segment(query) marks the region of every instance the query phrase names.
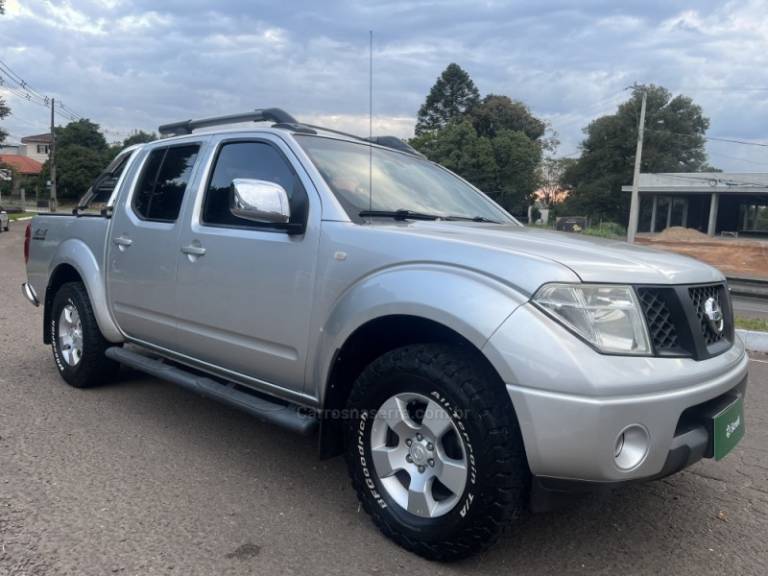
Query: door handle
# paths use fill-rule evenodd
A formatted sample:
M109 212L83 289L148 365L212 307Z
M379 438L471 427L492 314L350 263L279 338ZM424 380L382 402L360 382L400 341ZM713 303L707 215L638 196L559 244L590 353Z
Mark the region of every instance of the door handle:
M189 255L198 256L202 256L206 254L206 249L199 245L194 243L189 245L181 247L181 252Z
M133 243L132 239L122 236L117 236L113 241L116 246L117 244L119 251L124 251L128 247L130 247Z

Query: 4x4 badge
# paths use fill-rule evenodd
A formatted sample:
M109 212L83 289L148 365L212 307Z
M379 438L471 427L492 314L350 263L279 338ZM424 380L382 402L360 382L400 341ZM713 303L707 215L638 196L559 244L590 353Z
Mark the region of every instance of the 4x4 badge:
M715 297L709 297L704 303L704 314L708 321L709 326L715 334L721 334L724 328L724 318L721 306Z

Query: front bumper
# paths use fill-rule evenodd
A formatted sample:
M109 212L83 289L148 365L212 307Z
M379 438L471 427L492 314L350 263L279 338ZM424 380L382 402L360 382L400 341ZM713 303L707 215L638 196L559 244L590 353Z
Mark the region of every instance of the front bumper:
M738 337L730 350L702 362L686 358L630 357L600 355L529 304L521 307L497 330L484 349L504 380L519 421L531 472L542 481L551 485L566 481L607 484L654 478L672 473L708 455L709 435L691 416L693 408L722 397L745 394L748 358ZM615 457L618 435L629 426L637 426L647 431L647 446L641 462L627 469L620 468Z

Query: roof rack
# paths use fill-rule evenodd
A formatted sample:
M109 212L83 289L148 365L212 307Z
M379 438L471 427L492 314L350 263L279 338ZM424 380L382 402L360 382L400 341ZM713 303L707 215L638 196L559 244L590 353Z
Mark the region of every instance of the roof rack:
M364 137L324 127L299 122L290 114L279 108L265 108L242 113L195 120L187 120L161 125L158 129L161 136L170 136L191 134L195 129L247 122L274 121L277 128L284 128L298 132L313 133L317 130L338 134L364 142L369 142L423 158L426 157L402 140L394 136L382 136Z
M266 108L242 113L195 120L191 119L167 124L159 126L158 131L163 136L191 134L196 129L236 123L249 122L272 121L283 124L298 124L297 120L292 116L280 108Z
M379 136L364 137L341 131L316 125L300 123L296 125L285 125L286 128L303 131L307 129L314 130L319 130L352 138L365 142L373 143L378 145L403 152L420 157L426 158L423 154L398 137L385 135Z

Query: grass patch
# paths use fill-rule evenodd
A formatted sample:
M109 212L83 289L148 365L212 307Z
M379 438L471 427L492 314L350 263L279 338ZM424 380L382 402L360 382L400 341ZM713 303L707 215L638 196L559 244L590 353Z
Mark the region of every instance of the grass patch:
M583 232L583 234L606 238L618 239L616 238L625 239L626 237L626 228L617 223L611 222L606 222L599 225L586 228Z
M14 221L18 220L22 218L28 218L32 217L36 215L36 213L28 212L22 212L20 213L10 213L8 214L9 218L10 221Z
M768 332L768 320L760 318L750 318L736 317L735 324L736 328L755 331Z

